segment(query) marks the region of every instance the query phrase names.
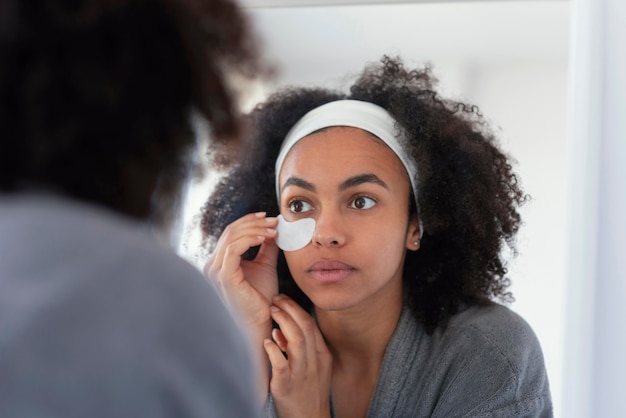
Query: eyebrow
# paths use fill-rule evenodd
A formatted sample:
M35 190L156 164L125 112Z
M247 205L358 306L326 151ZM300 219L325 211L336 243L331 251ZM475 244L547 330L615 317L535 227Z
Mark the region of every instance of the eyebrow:
M349 178L339 185L339 190L342 191L352 187L367 183L373 183L381 186L386 189L390 189L389 188L386 183L374 174L368 173L354 176Z
M281 192L285 190L286 188L290 186L294 186L307 190L314 192L316 191L316 190L315 186L311 183L306 181L306 180L296 177L289 177L285 182L281 189Z
M374 174L366 173L367 174L362 174L351 177L346 180L339 185L339 190L342 191L352 187L367 183L374 183L388 190L390 190L386 183ZM312 192L316 192L316 187L311 183L303 179L296 177L289 177L285 182L281 189L281 192L290 186L295 186Z

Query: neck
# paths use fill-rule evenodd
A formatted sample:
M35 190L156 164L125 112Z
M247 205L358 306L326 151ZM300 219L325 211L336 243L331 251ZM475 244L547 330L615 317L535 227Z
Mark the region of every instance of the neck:
M395 330L402 311L402 300L401 295L397 303L387 303L383 306L370 305L366 307L362 306L343 311L326 311L316 310L316 314L318 325L333 356L333 367L345 367L350 368L352 364L360 368L368 364L373 365L377 370L381 363L388 343Z

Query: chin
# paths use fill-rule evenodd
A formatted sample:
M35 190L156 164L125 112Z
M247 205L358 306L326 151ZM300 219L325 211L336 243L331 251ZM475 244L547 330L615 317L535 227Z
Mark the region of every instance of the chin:
M340 311L344 310L349 309L357 305L358 302L356 300L353 296L349 298L339 297L335 294L330 297L319 296L310 298L312 302L316 309L326 311Z

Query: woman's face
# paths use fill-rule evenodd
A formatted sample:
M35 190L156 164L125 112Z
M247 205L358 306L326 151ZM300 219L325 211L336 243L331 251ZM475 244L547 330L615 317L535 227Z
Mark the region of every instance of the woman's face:
M289 269L297 284L320 310L340 310L389 303L400 303L402 295L402 269L406 248L416 249L414 242L419 236L416 218L409 220L410 183L404 167L396 155L381 141L366 131L349 127L333 127L310 135L297 143L287 155L279 177L281 214L290 222L309 216L317 221L311 243L302 249L285 253Z

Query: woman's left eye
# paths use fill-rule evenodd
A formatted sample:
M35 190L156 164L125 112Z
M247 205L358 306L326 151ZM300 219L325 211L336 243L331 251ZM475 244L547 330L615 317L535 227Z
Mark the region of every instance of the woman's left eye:
M375 200L369 197L364 196L360 196L351 201L350 208L361 209L368 209L372 207L376 204Z

